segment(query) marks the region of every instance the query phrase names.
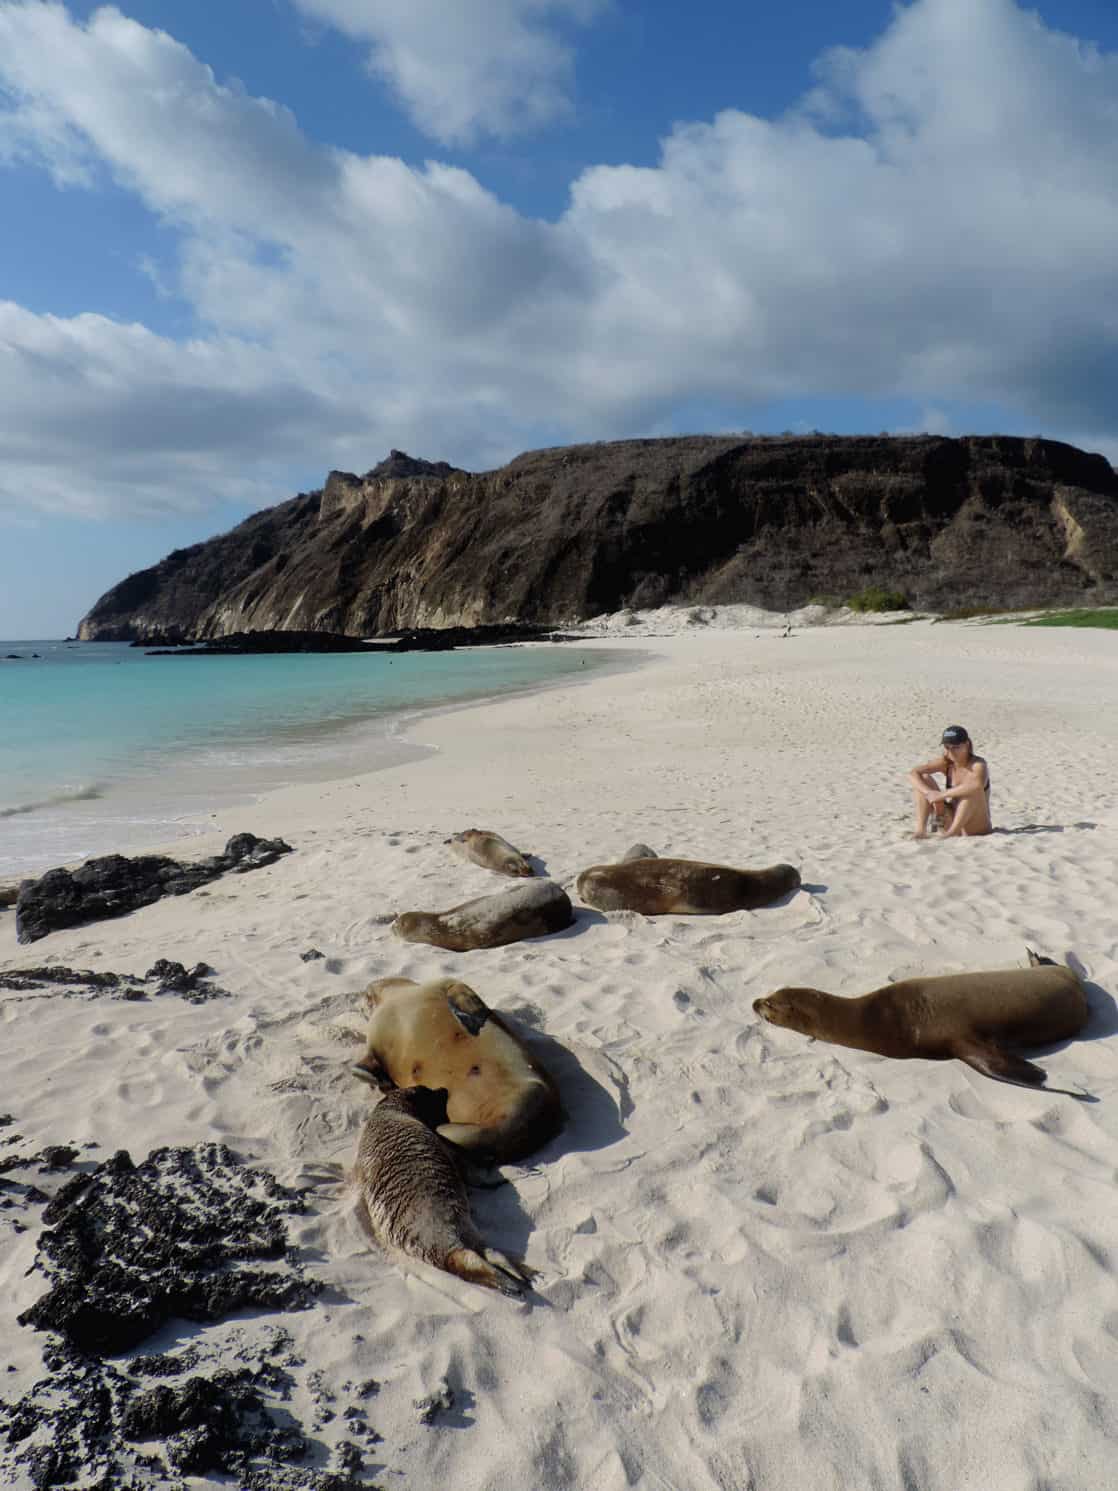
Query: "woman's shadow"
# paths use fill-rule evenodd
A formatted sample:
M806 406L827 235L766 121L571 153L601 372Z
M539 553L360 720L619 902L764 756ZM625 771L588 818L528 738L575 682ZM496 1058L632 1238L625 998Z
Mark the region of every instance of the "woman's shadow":
M1028 824L1010 828L999 827L991 829L991 834L1002 836L1012 836L1045 833L1062 833L1068 829L1085 830L1091 830L1097 828L1097 823L1090 821L1079 821L1068 825L1050 824Z

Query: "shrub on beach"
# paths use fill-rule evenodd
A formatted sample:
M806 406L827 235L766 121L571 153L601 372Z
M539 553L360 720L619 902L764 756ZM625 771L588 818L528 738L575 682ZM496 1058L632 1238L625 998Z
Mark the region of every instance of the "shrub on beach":
M1118 629L1118 609L1099 608L1093 609L1082 608L1046 615L1028 620L1023 624L1031 626L1066 627L1092 627L1110 629Z
M847 599L846 604L850 609L860 612L884 612L910 609L908 600L901 592L888 590L879 586L869 585Z

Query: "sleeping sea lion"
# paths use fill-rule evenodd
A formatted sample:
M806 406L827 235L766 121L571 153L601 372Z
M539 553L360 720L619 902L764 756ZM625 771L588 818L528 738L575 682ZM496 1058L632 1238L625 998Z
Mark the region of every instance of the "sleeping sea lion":
M454 853L486 869L509 876L525 878L533 877L535 872L524 856L501 836L490 831L475 829L470 829L454 835L446 841Z
M996 1080L1035 1087L1045 1084L1046 1071L1008 1050L1007 1046L1045 1044L1076 1035L1089 1017L1088 1001L1079 978L1072 970L1029 955L1033 967L906 979L854 998L840 997L810 988L784 988L754 1002L753 1010L771 1022L828 1042L897 1058L960 1059L981 1073Z
M354 1075L382 1087L408 1087L417 1083L448 1090L447 1115L437 1130L441 1137L461 1148L490 1156L497 1164L517 1160L539 1148L562 1128L565 1117L554 1081L505 1022L468 985L448 978L420 984L403 977L371 982L363 996L370 1015L365 1056L353 1066Z
M619 863L594 866L582 872L577 879L577 894L584 903L601 911L632 910L648 915L671 914L720 914L765 906L801 885L799 871L784 863L761 870L743 870L703 862L668 858L629 858Z
M444 912L411 912L400 914L392 924L391 930L405 941L426 943L453 951L463 951L500 946L528 938L543 936L569 926L573 920L571 903L565 891L555 881L539 879L503 892L471 900Z
M630 847L621 858L622 863L637 859L654 859L658 858L655 851L645 844L638 842Z
M525 1266L486 1246L473 1226L465 1185L452 1153L433 1130L447 1118L447 1092L419 1086L387 1093L366 1120L359 1139L354 1174L360 1190L362 1218L375 1240L388 1250L394 1250L458 1276L509 1295L520 1295L532 1276Z

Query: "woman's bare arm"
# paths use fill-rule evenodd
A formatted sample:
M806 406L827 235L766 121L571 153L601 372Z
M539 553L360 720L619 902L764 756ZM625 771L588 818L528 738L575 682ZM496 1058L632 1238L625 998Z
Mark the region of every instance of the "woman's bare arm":
M936 760L915 767L908 773L908 779L915 790L921 794L930 801L936 800L933 787L929 786L926 778L938 773L946 776L948 765L946 758L942 757Z
M948 788L942 791L926 794L929 802L943 801L949 797L953 799L973 797L981 794L986 790L987 772L985 763L975 760L969 768L971 776L965 783L959 782L954 783Z

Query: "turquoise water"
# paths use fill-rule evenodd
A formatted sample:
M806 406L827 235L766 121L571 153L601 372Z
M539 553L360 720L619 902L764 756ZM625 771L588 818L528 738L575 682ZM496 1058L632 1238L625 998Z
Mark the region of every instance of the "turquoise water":
M129 850L178 836L183 819L291 782L328 779L393 763L415 753L397 739L403 719L417 711L561 680L616 659L567 645L468 649L449 653L288 655L199 658L146 656L142 649L112 643L0 642L0 877L105 852Z

